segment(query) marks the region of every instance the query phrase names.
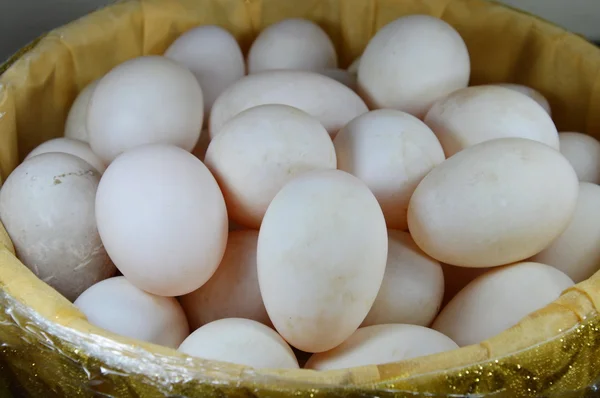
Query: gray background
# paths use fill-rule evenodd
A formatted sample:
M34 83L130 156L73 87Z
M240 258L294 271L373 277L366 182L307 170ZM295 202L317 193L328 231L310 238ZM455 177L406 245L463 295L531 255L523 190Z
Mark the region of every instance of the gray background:
M0 61L5 59L21 47L42 33L76 18L110 2L110 0L0 0ZM521 8L550 20L574 32L584 35L593 40L600 40L600 0L499 0L505 3Z

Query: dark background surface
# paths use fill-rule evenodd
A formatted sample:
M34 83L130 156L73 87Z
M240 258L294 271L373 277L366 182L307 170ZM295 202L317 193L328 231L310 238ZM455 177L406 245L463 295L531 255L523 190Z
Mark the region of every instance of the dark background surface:
M0 63L18 50L41 34L66 23L114 1L115 0L0 0ZM521 8L550 20L568 29L587 36L600 42L600 0L497 0L512 5L516 5Z

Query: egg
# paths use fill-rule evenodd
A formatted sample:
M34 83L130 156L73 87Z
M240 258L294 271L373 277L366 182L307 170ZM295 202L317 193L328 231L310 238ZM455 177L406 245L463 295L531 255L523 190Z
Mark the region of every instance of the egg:
M514 137L525 138L543 143L555 149L559 150L559 143L558 132L549 114L532 99L516 91L502 87L490 85L488 86L475 86L456 91L445 98L435 103L426 116L424 120L437 136L444 150L447 158L470 146L493 139Z
M239 80L223 92L214 103L209 123L209 131L212 138L221 130L225 123L240 112L256 106L268 104L279 104L291 106L304 111L316 119L333 135L355 117L368 111L364 102L354 91L340 83L325 76L313 72L286 70L268 71L247 76Z
M573 216L577 202L578 188L577 176L567 160L559 152L544 144L524 138L503 138L489 141L467 148L448 159L431 171L417 187L409 203L408 222L410 232L415 242L425 253L443 263L467 267L492 267L524 260L544 249L566 229Z
M97 79L88 84L77 96L70 109L65 124L64 136L67 138L74 139L89 143L89 135L86 124L88 107L89 105L90 99L98 83L99 79Z
M396 362L457 349L457 344L444 335L434 330L420 326L404 324L385 324L360 328L342 344L329 351L315 354L307 361L305 368L324 371L371 365L378 365Z
M258 281L256 259L258 231L254 230L242 230L230 232L224 256L214 275L201 288L179 299L193 330L213 321L228 318L240 318L251 319L267 325L271 323L266 312L260 292Z
M87 288L115 273L115 268L104 249L97 227L94 210L94 200L101 176L95 168L78 157L64 153L44 153L26 160L11 173L0 190L0 217L14 245L18 258L39 278L54 288L69 300L74 300Z
M175 145L189 151L194 148L199 138L203 120L203 93L194 75L186 68L167 58L158 56L144 56L127 61L117 66L104 76L95 89L88 107L87 125L91 148L107 165L123 152L142 145L158 143Z
M278 191L290 180L296 176L312 170L336 168L336 156L333 144L326 130L318 121L302 111L286 105L271 104L255 107L242 112L228 121L210 143L205 159L205 163L216 179L224 195L230 218L242 225L252 228L258 229L269 204Z
M357 76L359 67L360 65L361 57L359 56L351 63L347 69L348 72L353 75Z
M438 313L444 293L444 277L442 269L439 263L426 255L417 247L408 233L395 230L388 230L388 252L387 263L383 281L376 299L362 326L367 326L381 324L411 324L425 326L429 325Z
M456 295L441 312L434 322L432 328L448 336L460 346L464 346L478 343L490 338L515 325L525 316L546 306L559 297L561 292L573 285L573 281L566 275L560 271L550 266L532 262L524 262L491 270L475 279Z
M407 210L410 199L419 182L436 166L445 160L443 149L432 131L421 121L412 115L396 110L383 109L369 112L355 118L336 135L334 142L339 169L350 173L364 181L374 194L382 208L388 228L407 230Z
M450 300L461 290L474 279L493 268L472 268L456 266L442 263L441 264L444 276L444 296L442 301L441 308L445 307Z
M411 15L396 19L381 28L369 42L361 57L358 73L359 92L371 109L387 108L400 110L422 118L435 101L451 93L468 85L470 74L470 60L466 45L454 28L440 19L425 15Z
M180 148L168 145L153 144L143 146L127 151L110 164L104 174L98 188L96 199L96 216L100 235L108 253L121 273L135 286L152 294L163 296L175 296L184 295L198 289L211 277L222 259L226 244L228 229L225 203L216 181L204 164L191 154Z
M249 50L247 62L249 74L267 70L293 69L298 70L317 70L325 68L337 68L337 55L333 43L323 29L313 22L305 19L294 18L283 20L271 25L262 31L255 40Z
M521 93L531 98L537 102L548 114L551 114L551 109L550 105L548 101L541 93L534 89L530 87L524 85L509 83L500 83L495 85L504 87Z
M561 153L566 157L574 168L580 181L600 184L600 142L591 136L575 132L559 132L560 149Z
M25 160L43 153L54 152L67 153L78 157L91 165L101 174L105 171L106 167L97 155L93 153L89 145L85 142L76 139L64 138L56 138L45 142L39 145L26 156Z
M264 368L279 369L295 369L299 367L295 356L288 344L272 329L256 321L239 318L229 318L215 321L205 325L193 332L179 347L179 351L189 355L208 360L228 362L260 369Z
M352 90L356 90L357 88L356 76L345 70L337 68L330 68L328 69L323 69L317 72L323 75L331 78L339 82L352 89Z
M537 262L553 266L566 274L577 284L589 278L600 269L600 212L598 206L600 202L600 186L582 181L579 186L579 191L576 209L573 218L565 231L547 247L543 251L532 257L531 261Z
M167 49L164 56L178 62L189 69L195 76L202 89L204 106L204 113L208 115L215 100L227 87L245 75L245 61L241 50L235 38L226 30L218 26L209 25L194 28L179 36Z
M303 174L288 182L279 192L268 207L259 232L257 255L257 265L260 290L269 316L279 334L294 347L311 353L326 351L342 343L358 328L371 308L381 286L387 259L387 232L382 212L375 198L366 185L351 175L339 170L320 170Z
M141 290L132 285L125 277L120 276L104 280L94 285L81 294L77 299L74 304L87 318L90 323L113 333L123 336L172 348L177 348L189 334L188 324L184 313L176 298L156 296Z

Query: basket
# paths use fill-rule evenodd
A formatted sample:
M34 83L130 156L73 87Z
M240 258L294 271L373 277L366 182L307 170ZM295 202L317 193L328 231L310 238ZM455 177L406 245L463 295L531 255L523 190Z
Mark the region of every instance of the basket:
M454 351L397 363L326 372L303 370L258 370L188 357L173 350L123 338L90 325L82 314L68 301L38 279L15 257L14 249L4 229L0 227L0 395L19 389L32 397L262 397L447 396L453 394L489 394L494 397L543 396L585 396L600 376L600 273L564 292L560 299L522 320L518 325L485 342ZM78 92L88 83L125 60L145 54L161 54L180 33L201 24L219 24L234 34L245 51L259 31L282 18L301 17L316 21L329 33L336 45L343 66L359 56L372 35L387 22L407 14L429 14L444 19L459 31L470 50L472 66L471 84L511 82L529 85L543 93L550 101L555 122L560 131L582 131L600 138L600 51L587 41L537 18L484 0L201 0L132 0L119 2L45 35L13 58L0 77L0 176L3 181L25 155L42 141L62 135L67 112Z

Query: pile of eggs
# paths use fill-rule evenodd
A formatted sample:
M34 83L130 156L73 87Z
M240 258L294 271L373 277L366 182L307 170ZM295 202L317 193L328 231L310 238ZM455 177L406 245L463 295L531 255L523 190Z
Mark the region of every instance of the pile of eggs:
M348 70L339 69L336 51L329 37L318 25L304 19L286 19L267 28L256 39L245 58L233 35L218 26L201 26L182 34L162 56L143 56L119 65L81 91L68 114L64 137L42 143L13 171L0 190L0 215L21 261L43 280L73 302L93 324L117 334L173 348L193 356L261 368L304 368L322 370L392 362L441 352L481 342L516 324L521 318L553 301L566 289L600 269L600 142L576 132L557 133L547 100L534 89L512 84L469 86L470 58L464 41L452 27L438 18L416 15L399 18L380 29Z

